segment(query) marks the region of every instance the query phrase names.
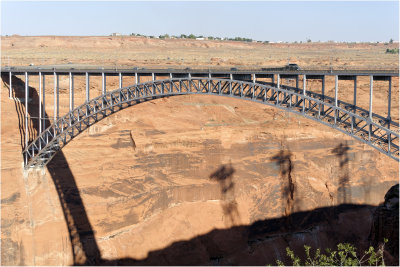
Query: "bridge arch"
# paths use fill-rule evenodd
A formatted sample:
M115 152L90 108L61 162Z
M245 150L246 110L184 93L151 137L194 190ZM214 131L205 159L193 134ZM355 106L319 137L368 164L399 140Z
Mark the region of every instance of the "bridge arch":
M366 110L341 101L336 102L332 98L315 93L302 91L298 88L283 86L277 88L267 84L227 79L205 78L173 78L175 79L157 80L121 88L97 97L77 107L59 119L42 132L39 136L30 143L24 151L25 167L45 166L59 150L80 133L103 118L128 107L146 100L177 95L196 94L228 96L265 104L300 115L318 122L340 131L358 140L367 144L394 159L399 160L399 134L398 125L391 121L387 121L381 116L373 114L372 119Z

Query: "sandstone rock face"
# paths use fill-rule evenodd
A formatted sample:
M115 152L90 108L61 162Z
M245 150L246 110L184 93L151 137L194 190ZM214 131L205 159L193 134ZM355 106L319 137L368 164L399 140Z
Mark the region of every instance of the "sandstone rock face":
M372 206L354 206L350 209L340 204L377 205L387 190L397 182L398 172L397 162L339 132L298 116L263 105L225 97L188 95L153 100L133 106L107 117L80 134L59 153L46 168L26 171L22 169L21 140L18 117L21 108L7 97L7 91L2 88L2 170L1 221L2 265L66 265L75 263L200 264L274 264L274 259L283 259L285 246L290 245L301 247L303 243L324 247L334 245L335 241L366 242L371 221ZM322 218L334 218L327 222Z
M371 229L370 238L371 244L375 247L377 247L383 243L385 237L389 241L385 246L385 250L389 252L390 256L387 262L390 265L399 265L399 184L396 185L391 187L389 191L386 194L384 203L380 205L375 211L373 215L373 223Z

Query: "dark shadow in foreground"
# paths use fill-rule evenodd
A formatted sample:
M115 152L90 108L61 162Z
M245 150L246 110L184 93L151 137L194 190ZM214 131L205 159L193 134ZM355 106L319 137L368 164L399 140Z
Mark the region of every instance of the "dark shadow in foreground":
M284 250L289 246L299 257L304 257L304 244L310 245L314 249L336 248L336 244L347 242L355 245L359 251L359 255L363 253L370 244L368 237L371 227L373 213L376 207L368 205L343 204L338 206L321 208L305 212L298 212L280 218L257 221L247 226L238 226L220 230L214 230L208 233L186 241L178 241L163 249L150 252L144 260L137 260L130 258L112 260L102 262L106 265L265 265L269 264L276 265L277 258L286 264L292 265ZM386 264L397 264L398 260L386 254ZM293 224L293 228L288 231L282 228L289 219Z

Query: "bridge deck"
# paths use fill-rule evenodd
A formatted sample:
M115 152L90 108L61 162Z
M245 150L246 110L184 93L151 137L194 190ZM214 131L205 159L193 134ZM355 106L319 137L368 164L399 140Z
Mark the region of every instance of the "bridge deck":
M119 73L126 75L135 75L135 73L142 75L146 75L151 76L152 73L159 74L184 74L223 75L223 74L248 75L254 74L261 75L275 74L288 75L329 75L352 76L367 76L371 75L376 76L399 76L399 70L332 70L328 69L324 70L287 70L276 68L272 68L269 70L233 70L211 69L157 69L135 68L123 68L101 67L80 67L58 66L51 67L47 66L42 67L38 66L30 66L28 67L2 67L0 72L11 72L16 75L23 75L26 71L31 75L38 75L40 72L44 74L52 74L55 72L61 75L67 75L72 72L75 75L84 75L89 72L92 75L100 75L104 73L108 75L119 75Z

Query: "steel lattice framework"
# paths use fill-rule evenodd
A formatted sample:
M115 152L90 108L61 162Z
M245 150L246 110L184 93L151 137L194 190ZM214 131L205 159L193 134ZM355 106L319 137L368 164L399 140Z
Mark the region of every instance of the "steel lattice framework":
M278 88L266 84L226 79L204 78L176 78L172 79L160 80L143 83L117 89L95 98L74 109L56 121L46 129L24 149L25 167L45 166L57 152L76 136L90 126L113 113L144 100L176 95L193 94L219 95L243 99L261 103L292 112L314 120L349 135L358 140L367 144L394 159L399 160L399 126L373 113L371 117L368 111L330 97L293 87L282 86Z

